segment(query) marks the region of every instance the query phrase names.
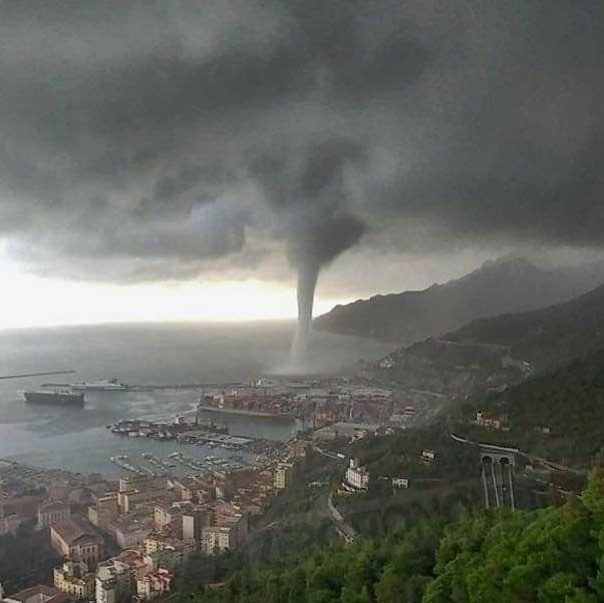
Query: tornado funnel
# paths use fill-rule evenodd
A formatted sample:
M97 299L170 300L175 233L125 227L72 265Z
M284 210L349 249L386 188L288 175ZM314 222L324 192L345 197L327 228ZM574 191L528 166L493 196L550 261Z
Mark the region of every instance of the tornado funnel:
M300 266L298 271L297 294L298 316L298 322L291 350L290 356L292 364L298 363L304 358L308 345L311 331L314 296L319 270L318 265L312 265L307 264Z

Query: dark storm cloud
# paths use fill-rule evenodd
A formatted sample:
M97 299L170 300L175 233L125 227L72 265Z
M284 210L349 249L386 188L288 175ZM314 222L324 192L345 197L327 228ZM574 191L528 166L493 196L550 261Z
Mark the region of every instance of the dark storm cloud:
M275 249L283 246L295 267L312 265L317 270L357 242L397 249L418 250L498 240L601 247L604 243L604 102L604 5L600 2L542 1L477 2L344 0L271 0L71 2L24 1L0 3L0 236L32 270L89 279L128 280L193 277L201 272L258 268L275 256Z

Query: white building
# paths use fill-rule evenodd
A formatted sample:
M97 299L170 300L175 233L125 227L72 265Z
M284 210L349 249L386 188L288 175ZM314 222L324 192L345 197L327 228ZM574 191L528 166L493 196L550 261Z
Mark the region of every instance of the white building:
M236 540L237 531L235 526L210 526L202 529L202 536L201 549L204 554L211 555L217 552L223 552L235 548L237 539Z
M365 466L360 466L358 458L351 458L349 466L346 471L345 477L341 487L345 491L352 492L363 491L367 490L370 476Z
M276 490L285 490L290 484L293 471L293 465L290 463L280 463L276 468L274 478L274 486Z
M407 478L402 477L398 477L396 478L392 478L392 483L393 487L397 488L401 488L408 489L409 487L409 479Z
M134 586L133 574L130 566L116 559L112 559L100 564L97 570L95 584L96 603L116 603L129 595L133 594Z
M431 463L435 461L436 455L434 450L429 449L425 449L421 451L421 455L420 460L425 463Z
M202 529L210 525L211 523L211 513L209 509L200 506L198 507L193 507L184 511L182 515L182 537L185 542L200 545L202 538Z
M249 514L236 514L229 517L223 517L218 524L202 528L201 551L207 555L211 555L218 551L221 552L234 549L246 540L249 532Z

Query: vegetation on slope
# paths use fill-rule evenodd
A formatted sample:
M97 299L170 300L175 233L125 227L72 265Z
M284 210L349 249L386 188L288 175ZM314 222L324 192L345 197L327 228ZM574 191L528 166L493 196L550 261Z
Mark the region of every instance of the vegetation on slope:
M574 466L587 466L602 445L604 430L604 349L564 366L550 373L536 377L509 389L502 393L466 406L463 411L467 422L479 408L494 417L507 413L511 429L505 432L471 429L469 434L482 441L489 440L518 447L533 454Z
M502 510L469 514L448 522L436 519L422 520L409 527L403 527L378 540L360 542L349 547L331 547L288 563L282 560L271 567L239 571L221 589L187 595L185 600L194 600L200 603L264 601L268 602L427 603L463 602L478 603L538 602L595 603L604 599L604 466L600 461L590 474L589 483L581 498L570 498L563 506L529 511Z
M49 536L47 530L34 531L28 527L22 528L16 536L8 535L0 536L0 582L5 590L10 593L19 591L32 584L45 583L52 583L52 571L60 562L60 557L51 549Z

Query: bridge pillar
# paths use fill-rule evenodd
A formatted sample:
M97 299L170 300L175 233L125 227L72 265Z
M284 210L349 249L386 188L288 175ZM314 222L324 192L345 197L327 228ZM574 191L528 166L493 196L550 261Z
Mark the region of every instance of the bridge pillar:
M515 462L515 455L510 452L486 449L482 449L480 453L481 467L481 480L483 488L484 500L485 508L489 509L493 505L497 507L503 506L507 506L514 510L515 506L515 499L513 477Z

